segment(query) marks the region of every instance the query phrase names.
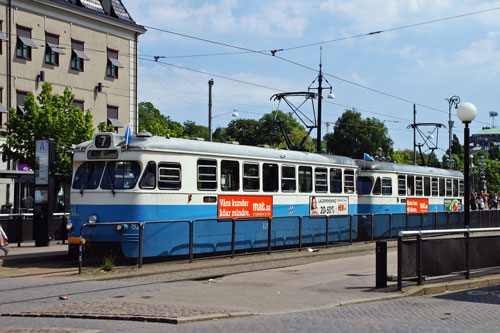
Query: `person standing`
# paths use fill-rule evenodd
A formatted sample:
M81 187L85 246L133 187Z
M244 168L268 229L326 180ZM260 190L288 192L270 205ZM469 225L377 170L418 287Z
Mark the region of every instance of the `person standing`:
M4 252L6 257L8 254L8 238L2 227L1 223L0 225L0 250L1 248Z

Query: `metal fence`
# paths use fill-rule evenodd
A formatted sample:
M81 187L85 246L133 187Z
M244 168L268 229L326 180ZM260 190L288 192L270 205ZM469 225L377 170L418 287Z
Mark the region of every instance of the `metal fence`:
M326 247L338 242L369 241L396 238L401 231L456 229L464 227L463 214L459 212L438 212L431 213L407 214L403 213L385 214L368 214L321 216L289 216L253 218L235 218L154 221L138 222L122 222L87 224L83 225L80 231L81 239L80 268L83 264L83 256L89 257L103 258L113 252L115 257L124 256L140 268L145 258L159 258L158 260L175 257L191 260L207 256L221 255L234 257L236 254L250 251L267 253L279 249L302 249L307 246ZM500 214L495 210L471 212L471 227L491 227L500 226ZM87 251L85 240L89 241L95 251ZM240 236L249 234L250 229L253 233L251 238ZM175 236L164 239L165 232ZM97 263L100 259L93 259L87 263ZM213 228L213 223L217 221L217 232ZM116 227L122 228L117 234ZM258 229L255 224L263 225Z
M320 247L327 247L335 243L344 242L352 243L357 234L357 230L353 226L353 215L341 215L337 216L286 216L278 217L206 219L133 222L119 222L84 224L80 231L80 244L79 267L80 273L86 257L96 256L102 258L109 256L111 251L121 250L124 255L130 258L136 258L135 262L138 267L142 267L144 257L164 257L176 256L188 258L190 262L199 257L203 257L207 255L225 255L233 257L239 253L250 251L269 253L276 249L290 248L302 250L304 246L314 245ZM119 239L121 249L109 246L92 251L87 251L85 242L91 241L93 246L104 240L109 244ZM161 236L168 229L169 234L176 235L167 239ZM213 222L218 222L216 234L213 229ZM263 226L262 231L254 231L259 229L254 224L259 224ZM120 228L121 235L117 237L116 228ZM87 263L95 263L100 260L87 260ZM252 234L251 238L241 236Z
M9 242L13 244L16 243L20 247L22 242L34 241L33 226L33 213L18 213L14 214L0 214L0 223L8 236ZM67 239L67 232L66 225L69 217L69 213L54 213L52 220L49 221L49 239L62 241L64 243Z

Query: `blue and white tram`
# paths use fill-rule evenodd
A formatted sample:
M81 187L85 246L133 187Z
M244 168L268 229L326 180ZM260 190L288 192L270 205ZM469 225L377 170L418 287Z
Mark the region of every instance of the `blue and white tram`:
M460 171L403 164L357 160L359 171L357 179L357 185L359 200L358 210L360 214L371 213L423 213L453 211L461 211L464 190L463 175Z
M75 149L73 179L71 194L71 223L68 227L68 242L72 251L79 242L81 225L88 223L104 224L108 222L131 222L212 219L195 225L194 252L198 253L230 250L231 224L221 218L329 215L358 214L358 203L355 178L358 168L355 161L347 157L320 155L312 153L163 137L154 137L147 133L139 134L126 146L123 135L111 133L97 133L92 140L81 144ZM189 234L184 223L156 223L145 226L144 247L144 256L186 255L189 250ZM97 228L85 228L83 236L87 245L110 243L119 244L123 253L130 257L136 257L139 238L139 230L132 228L125 229L110 225ZM263 242L267 244L267 223L261 220L256 223L243 223L237 234L237 243L249 247L256 247ZM273 226L273 245L289 245L289 240L296 240L298 231L297 219L282 220L280 226ZM337 232L338 238L348 239L351 228L348 224L332 223L330 232ZM358 227L351 226L355 233ZM311 232L313 242L315 231Z

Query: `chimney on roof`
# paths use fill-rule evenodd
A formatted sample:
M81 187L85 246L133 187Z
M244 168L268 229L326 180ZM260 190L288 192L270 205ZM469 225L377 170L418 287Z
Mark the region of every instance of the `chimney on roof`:
M112 5L111 0L101 0L101 4L106 14L107 14L111 16L112 14Z

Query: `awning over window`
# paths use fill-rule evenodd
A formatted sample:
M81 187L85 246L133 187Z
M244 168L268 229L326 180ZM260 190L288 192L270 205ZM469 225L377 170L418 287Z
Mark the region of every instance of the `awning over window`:
M65 54L63 49L62 48L61 49L59 45L51 43L47 43L47 44L51 49L53 52L61 54Z
M24 45L32 48L37 49L38 47L38 45L33 42L33 40L27 37L19 36L18 37L22 42Z
M8 113L8 111L3 104L0 103L0 113Z
M108 118L108 121L113 125L118 128L122 128L124 127L118 119Z
M75 53L76 54L78 58L80 58L84 60L90 60L90 58L86 55L84 51L79 50L75 49L73 49L73 53L74 51Z
M124 66L116 59L112 58L108 58L113 65L119 68L124 68Z
M4 40L7 41L8 39L6 35L2 32L0 32L0 40Z

